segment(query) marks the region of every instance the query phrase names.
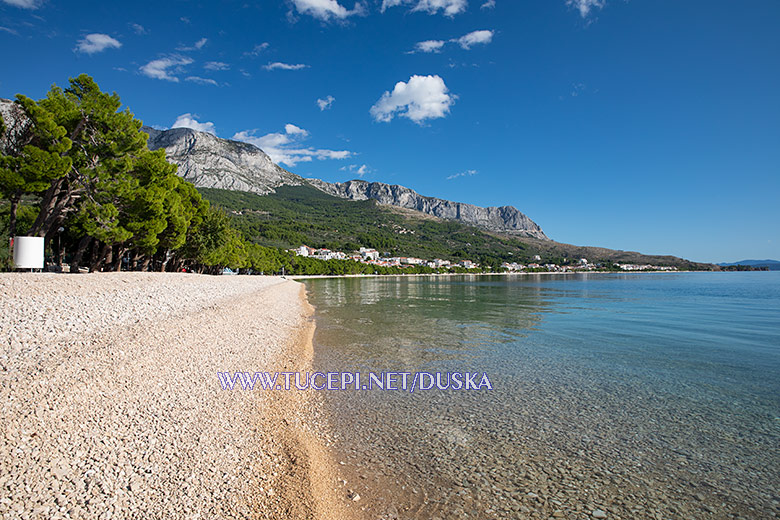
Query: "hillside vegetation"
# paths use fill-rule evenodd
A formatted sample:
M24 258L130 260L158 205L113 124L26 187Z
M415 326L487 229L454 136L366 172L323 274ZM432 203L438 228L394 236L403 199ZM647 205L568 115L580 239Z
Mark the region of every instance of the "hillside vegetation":
M528 263L538 254L544 262L563 264L584 257L591 261L610 265L615 262L650 263L657 265L672 265L682 269L707 269L708 265L692 263L672 256L650 256L601 248L571 246L554 242L490 233L458 222L439 219L422 213L379 204L374 200L355 201L334 197L308 185L298 186L281 186L272 194L262 196L252 193L203 188L199 189L204 198L225 209L248 240L268 247L291 248L302 245L348 252L363 247L371 247L394 256L412 256L427 259L439 258L456 261L467 259L496 268L504 261Z

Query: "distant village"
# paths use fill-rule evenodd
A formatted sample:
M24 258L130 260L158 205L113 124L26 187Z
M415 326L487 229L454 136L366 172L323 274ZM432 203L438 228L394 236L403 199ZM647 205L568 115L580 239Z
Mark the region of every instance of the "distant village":
M390 257L386 254L382 255L375 249L362 247L357 251L350 254L339 251L333 251L329 249L317 249L304 245L288 251L300 256L322 260L347 260L384 267L406 268L416 266L425 266L435 269L445 269L460 268L468 270L481 268L479 264L470 260L464 260L454 263L448 260L440 259L429 260L412 257ZM581 258L575 263L571 265L559 265L552 263L540 264L542 258L538 255L534 255L532 263L524 264L503 262L500 269L510 272L566 272L595 271L603 269L603 266L591 263L585 258ZM616 264L622 271L677 271L677 267L648 265L626 264Z

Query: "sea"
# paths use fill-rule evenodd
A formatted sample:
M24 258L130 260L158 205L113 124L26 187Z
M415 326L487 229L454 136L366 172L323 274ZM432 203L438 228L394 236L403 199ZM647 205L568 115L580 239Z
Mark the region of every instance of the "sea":
M780 272L715 272L711 273L543 274L367 277L306 280L308 299L315 306L314 369L323 372L360 372L364 383L374 374L413 373L476 374L489 380L489 385L420 389L408 389L352 388L319 392L334 454L345 477L337 484L367 518L447 519L452 518L707 518L780 519Z

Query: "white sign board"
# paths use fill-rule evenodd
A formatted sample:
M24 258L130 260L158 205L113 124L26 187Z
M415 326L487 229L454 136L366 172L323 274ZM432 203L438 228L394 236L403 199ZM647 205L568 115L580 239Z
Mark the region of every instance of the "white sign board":
M13 253L13 260L15 268L36 269L42 269L44 260L44 237L14 236Z

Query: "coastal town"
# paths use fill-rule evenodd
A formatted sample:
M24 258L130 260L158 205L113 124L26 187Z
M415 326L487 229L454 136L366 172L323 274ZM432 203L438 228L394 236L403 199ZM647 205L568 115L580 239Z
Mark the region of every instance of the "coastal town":
M480 264L467 259L456 262L438 258L430 260L413 257L392 257L387 253L380 253L377 249L362 247L351 253L336 251L325 248L316 249L302 244L300 247L288 250L298 256L322 260L348 260L383 267L408 268L416 266L425 266L432 269L445 270L463 269L468 270L481 270ZM503 262L500 267L502 272L575 272L604 270L605 266L599 263L591 263L585 258L559 265L554 263L542 263L541 255L534 255L531 262L527 264ZM667 266L628 264L612 264L617 268L623 271L677 271L677 267Z

